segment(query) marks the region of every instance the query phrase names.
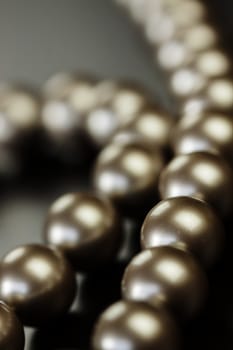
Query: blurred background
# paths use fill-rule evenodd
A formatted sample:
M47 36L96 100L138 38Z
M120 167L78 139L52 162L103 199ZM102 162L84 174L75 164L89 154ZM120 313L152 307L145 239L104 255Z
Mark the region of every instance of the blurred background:
M101 78L120 78L132 80L140 83L152 92L157 102L168 107L169 102L166 92L163 77L154 64L152 54L138 31L121 10L116 7L111 0L39 0L0 0L0 81L20 81L39 86L55 72L76 70L91 73ZM47 172L35 158L28 175L7 185L3 182L0 198L0 255L19 244L34 242L40 242L44 218L49 205L59 195L70 190L77 190L87 185L81 170L63 169L55 166ZM230 267L226 258L213 273L212 289L209 305L199 319L187 327L186 335L187 349L218 349L225 350L233 348L233 296L229 281L223 277L223 269L227 274ZM89 319L83 319L76 312L54 330L34 332L28 329L26 350L49 349L87 349L86 338L90 336L91 323ZM215 16L216 21L229 48L233 49L233 36L232 17L233 3L229 0L210 0L206 3ZM112 289L120 283L120 269L118 270L119 278L105 287ZM91 283L87 288L87 296L93 286ZM114 295L113 300L118 297Z

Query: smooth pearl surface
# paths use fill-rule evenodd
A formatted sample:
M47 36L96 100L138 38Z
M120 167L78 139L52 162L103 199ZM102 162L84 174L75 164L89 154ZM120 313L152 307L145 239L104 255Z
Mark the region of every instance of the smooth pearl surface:
M5 304L1 302L0 303L0 349L5 350L23 350L24 348L24 344L25 340L24 331L23 327L14 313L12 309L11 309Z
M33 326L41 326L60 316L68 310L75 296L76 290L76 285L75 276L69 265L61 253L48 247L37 244L31 244L18 247L14 249L4 256L0 264L0 299L12 307L24 325Z
M205 151L219 153L233 164L233 119L231 115L213 112L208 112L204 113L200 113L190 119L190 115L183 116L175 128L172 140L172 147L175 154L186 154L201 151Z
M125 271L122 282L122 292L124 299L132 301L142 301L147 303L152 306L162 305L172 310L177 316L183 319L190 318L196 315L202 306L205 299L207 288L207 281L205 276L199 265L193 257L188 252L169 246L148 249L140 253L132 259Z
M121 301L110 306L100 317L95 328L92 341L93 346L93 350L174 350L179 348L179 336L174 321L168 314L161 310L157 309L153 309L146 304Z
M174 158L161 173L159 184L159 189L162 199L173 197L186 196L190 196L204 200L216 209L219 214L225 216L232 213L233 201L233 173L231 168L227 162L219 156L214 154L203 152L198 152L185 155L181 155Z
M94 269L114 259L119 249L122 238L122 227L120 218L109 200L98 195L86 193L69 193L61 197L54 202L49 211L45 226L45 238L46 242L60 249L66 256L77 270L85 270Z
M218 258L222 250L224 238L224 231L223 226L213 211L205 202L189 197L178 197L164 200L155 206L148 214L143 224L141 231L141 245L143 249L156 247L173 245L189 251L197 256L201 263L208 267L212 265Z
M99 155L96 162L94 170L93 182L96 190L104 194L114 201L124 212L129 212L135 215L137 210L145 207L155 199L156 195L156 189L158 181L158 177L163 166L163 159L160 152L141 142L114 142L106 147Z

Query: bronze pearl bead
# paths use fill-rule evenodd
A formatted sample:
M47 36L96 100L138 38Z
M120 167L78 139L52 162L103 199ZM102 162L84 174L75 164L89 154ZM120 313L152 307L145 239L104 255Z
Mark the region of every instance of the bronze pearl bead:
M200 113L190 119L189 115L184 116L176 127L172 139L172 147L175 154L186 154L200 151L204 151L218 153L227 159L233 164L233 119L231 115L209 111L211 112Z
M128 213L131 215L137 215L138 209L145 210L147 206L150 206L156 196L156 189L159 175L164 163L163 158L160 151L156 150L143 142L114 142L102 150L97 159L94 170L94 175L93 180L95 189L109 197L124 213Z
M45 238L46 242L62 251L77 271L78 270L84 271L97 268L113 260L118 252L122 239L122 228L121 219L109 200L99 195L84 193L69 193L59 198L51 207L49 211L45 226Z
M172 160L161 173L159 184L159 188L162 199L173 197L189 196L201 199L205 201L215 208L221 216L227 216L232 212L233 202L233 171L227 162L219 156L214 154L203 152L197 152L186 155L179 155Z
M11 308L10 308L5 304L1 302L0 303L0 326L1 324L0 331L0 349L5 350L23 350L24 348L25 339L24 330L22 325L16 316Z
M5 302L14 309L19 318L24 325L33 326L41 326L60 316L68 310L75 297L76 289L76 285L75 276L69 265L61 253L51 248L37 244L19 246L4 256L0 264L0 299Z
M185 249L196 255L203 264L208 267L212 265L218 258L222 250L224 238L224 231L223 226L211 208L204 202L195 198L185 197L178 197L176 198L170 198L162 201L153 208L146 217L141 230L141 245L143 249L164 246L174 245L183 249Z
M159 247L145 250L132 259L125 271L122 282L122 292L124 299L132 301L140 301L145 302L152 306L164 306L173 311L179 318L184 319L190 318L196 315L200 310L205 299L207 288L207 282L206 277L196 260L188 252L169 246Z
M93 347L94 350L145 350L175 350L179 348L179 334L172 318L164 311L157 309L153 309L147 305L142 303L136 303L124 301L119 301L108 308L100 317L95 328L92 341Z

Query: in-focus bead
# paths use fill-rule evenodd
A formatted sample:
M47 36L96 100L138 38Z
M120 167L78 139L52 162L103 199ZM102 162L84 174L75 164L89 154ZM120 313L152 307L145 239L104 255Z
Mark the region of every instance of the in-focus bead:
M136 303L123 301L119 301L108 308L100 317L95 328L92 341L93 347L94 350L127 350L131 349L138 350L150 350L154 349L159 350L177 350L179 347L179 333L173 320L165 311L157 309L153 309L147 305L142 303Z
M174 158L164 169L161 174L159 184L159 188L162 199L173 197L190 196L204 200L216 209L219 215L226 216L232 213L233 203L233 173L229 164L221 157L217 155L205 152L197 152L186 155L180 155Z
M76 270L92 270L112 261L115 257L119 249L122 239L122 230L121 219L112 205L109 200L98 195L87 193L71 193L63 196L54 202L49 211L45 226L45 232L44 234L46 242L62 251L73 265Z
M24 349L24 345L25 339L23 326L22 325L11 308L10 308L5 304L1 302L0 303L0 326L1 324L0 331L0 349L5 350L22 350Z
M1 261L0 266L0 299L5 302L14 309L19 318L24 325L33 326L42 326L59 317L69 309L74 299L76 291L76 285L75 276L71 268L61 253L51 248L37 244L31 244L18 247L6 254Z
M164 163L161 152L142 142L113 142L113 143L104 148L98 157L94 168L93 181L95 189L110 198L125 213L130 213L130 215L138 215L138 211L140 208L141 213L155 201L158 178Z
M211 266L218 258L222 250L224 238L224 229L222 224L212 209L204 202L200 200L188 197L178 197L164 200L155 206L148 214L144 221L141 231L141 245L143 249L164 246L176 246L182 249L185 249L196 255L202 264L207 267Z
M207 282L206 277L196 260L187 252L170 246L153 248L148 249L138 254L129 264L125 271L122 282L122 292L124 299L132 301L140 301L145 302L152 306L164 306L168 309L172 310L179 318L184 319L194 317L202 306L206 296L207 288Z

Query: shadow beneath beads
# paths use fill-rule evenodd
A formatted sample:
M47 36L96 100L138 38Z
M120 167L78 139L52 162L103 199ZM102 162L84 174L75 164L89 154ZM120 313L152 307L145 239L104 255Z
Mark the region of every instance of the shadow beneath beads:
M90 348L89 343L92 330L94 322L90 316L84 315L77 313L69 313L58 323L51 327L46 329L42 329L35 332L32 337L30 346L30 350L53 350L57 349L62 350L87 350Z

